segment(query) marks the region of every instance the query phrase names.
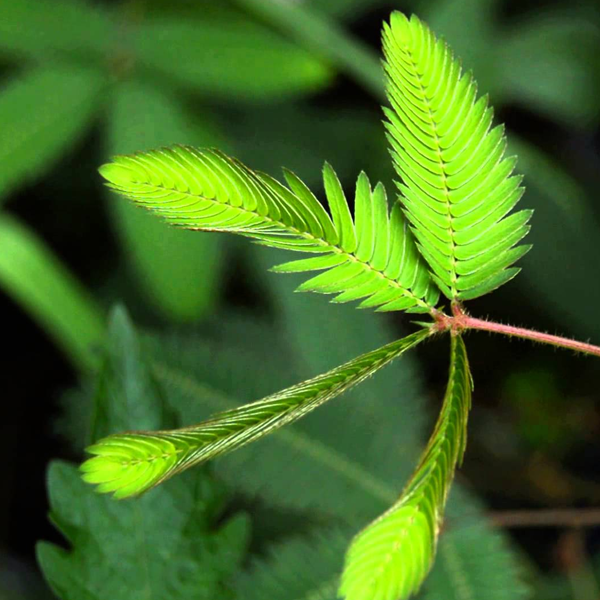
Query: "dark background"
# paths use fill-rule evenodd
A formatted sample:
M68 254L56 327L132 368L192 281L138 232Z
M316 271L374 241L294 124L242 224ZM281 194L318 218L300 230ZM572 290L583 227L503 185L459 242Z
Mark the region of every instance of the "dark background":
M60 141L30 174L26 169L0 190L4 213L24 224L79 281L103 316L114 301L123 300L138 324L155 328L203 323L231 304L259 312L270 310L262 305L245 258L245 246L225 241L210 249L193 271L208 287L202 293L186 275L181 289L163 273L151 284L146 270L130 257L144 226L127 233L95 170L119 144L127 152L149 145L181 141L220 146L251 165L277 175L279 164L289 167L319 191L319 166L326 158L338 170L348 190L361 168L392 190L393 173L387 159L377 91L356 76L355 61L330 53L335 38L315 40L303 33L255 12L247 2L149 2L95 2L96 9L109 11L117 34L98 63L103 77L95 108L76 132L56 134ZM496 120L505 124L528 189L521 206L535 208L531 241L534 245L518 278L493 294L470 304L472 314L600 343L600 8L598 1L438 0L411 2L306 0L293 3L340 31L370 57L379 53L381 23L392 9L416 12L451 43L496 106ZM468 339L476 388L469 454L462 475L487 498L495 513L504 509L590 508L600 506L600 405L598 360L521 342L471 333ZM47 518L45 472L50 458L80 459L57 429L62 415L61 396L85 376L86 368L52 330L53 306L38 312L31 292L23 292L1 271L0 316L5 348L2 362L0 444L3 466L0 500L0 599L25 573L35 574L34 544L38 539L60 540ZM306 55L329 71L325 78L245 98L243 82L214 94L190 77L154 72L150 53L137 55L136 27L145 19L184 18L196 23L219 17L230 9L240 21L257 22L306 51ZM43 89L19 110L6 110L1 98L15 81L48 62L81 64L87 69L96 59L83 48L53 49L51 41L15 51L7 31L31 31L31 23L19 19L18 5L29 9L33 4L15 0L11 15L0 28L0 138L20 119L27 121L46 109ZM144 127L117 120L112 113L119 87L139 80L168 96L194 127L183 141L169 129L168 107L161 112L162 124L149 115ZM545 571L567 570L572 560L572 532L564 527L514 529L514 536ZM444 387L447 359L434 344L418 350L432 397ZM217 48L183 42L174 55L200 63ZM583 531L584 551L575 560L587 560L600 550L600 527ZM188 287L197 295L170 307L164 295ZM41 295L53 293L25 267L21 275ZM19 160L20 145L0 140L0 152ZM37 41L45 37L45 29L73 26L40 19ZM402 314L389 317L390 328L408 321ZM52 11L53 1L37 2L40 11ZM29 589L32 599L42 595L34 586ZM0 1L0 20L9 3ZM235 38L220 42L235 48Z

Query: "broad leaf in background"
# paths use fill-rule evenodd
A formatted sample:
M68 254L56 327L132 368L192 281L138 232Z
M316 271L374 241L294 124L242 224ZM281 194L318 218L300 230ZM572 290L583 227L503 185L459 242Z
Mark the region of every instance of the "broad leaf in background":
M23 71L7 82L0 90L0 196L0 201L18 185L41 174L52 166L74 142L85 133L99 107L105 80L99 71L73 66L64 65L48 67L43 66Z
M439 539L436 560L430 573L417 597L423 600L462 600L466 597L475 599L496 600L518 600L529 597L529 590L523 581L525 570L523 566L524 561L517 548L510 545L507 536L502 530L494 528L487 520L479 502L459 486L455 486L451 493L447 511L446 526Z
M114 41L114 27L109 15L86 0L56 0L39 2L39 0L11 0L2 2L2 17L0 21L0 53L16 59L28 58L36 61L68 57L81 57L91 59L100 64Z
M534 107L541 113L562 122L584 128L596 124L600 116L600 66L597 59L600 42L600 31L596 25L582 14L572 14L548 11L523 20L504 34L502 39L491 46L495 63L495 87L503 102L514 102L526 108Z
M197 232L192 233L168 226L147 212L113 196L110 200L116 227L120 234L126 258L133 264L150 301L174 321L189 321L200 318L211 311L217 299L222 268L223 248L226 242L221 237ZM122 83L116 90L109 117L108 133L110 154L123 153L165 145L175 140L181 143L192 143L207 146L221 146L226 145L211 125L193 118L178 99L154 86L135 81Z
M139 59L144 66L157 72L166 78L203 94L227 99L259 101L288 98L303 92L311 92L322 88L330 82L332 73L329 67L306 51L287 41L283 36L247 19L219 18L208 17L196 20L163 17L142 22L138 32L137 51Z
M214 524L224 508L224 494L205 471L197 470L189 477L181 477L170 485L145 496L135 502L117 503L99 495L82 482L76 467L57 462L51 466L49 480L51 518L72 545L69 551L44 542L37 545L38 559L46 577L56 594L63 600L140 600L150 597L186 600L231 598L225 581L238 570L246 551L249 524L243 516L235 516L216 528ZM134 331L123 311L115 311L111 320L109 345L103 368L99 376L96 397L97 406L96 429L105 433L116 428L131 427L140 422L145 424L166 423L158 390L145 363Z
M42 541L37 547L38 561L52 589L61 600L143 600L149 597L177 600L208 600L233 598L225 582L239 569L246 550L248 535L248 521L242 516L235 516L215 529L215 522L223 509L223 498L206 473L196 472L194 477L178 479L167 489L161 489L133 503L118 503L97 494L80 479L76 466L54 461L49 472L49 488L52 520L68 539L71 551Z
M98 365L99 352L104 338L103 315L94 301L39 238L24 225L10 216L0 216L0 286L30 313L48 333L71 360L75 366L83 370L90 370Z
M185 469L238 448L298 419L366 379L391 361L422 341L431 333L423 329L411 335L354 359L332 371L296 385L258 401L215 415L203 423L169 431L137 431L112 435L96 442L86 450L94 456L82 464L83 480L96 485L99 492L113 492L117 499L142 493Z
M392 4L391 0L301 0L298 4L303 4L319 12L339 19L350 20L358 18L365 13Z

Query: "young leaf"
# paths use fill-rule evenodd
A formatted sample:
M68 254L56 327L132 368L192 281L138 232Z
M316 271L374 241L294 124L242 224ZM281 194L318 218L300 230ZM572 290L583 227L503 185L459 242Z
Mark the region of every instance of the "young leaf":
M104 325L101 310L73 276L57 259L35 234L13 218L5 215L0 218L0 287L28 311L41 325L70 358L74 365L82 370L92 370L98 366L98 351L104 340Z
M71 66L41 67L28 70L9 82L0 92L0 165L0 201L15 187L47 170L75 140L84 133L100 103L100 95L105 81L98 71Z
M461 461L466 445L466 429L471 400L471 380L465 346L460 336L453 336L449 380L443 406L433 433L416 470L396 504L356 536L347 552L340 590L346 600L395 600L407 598L418 590L432 565L444 509L457 462Z
M425 329L371 352L363 355L327 373L258 401L220 414L199 425L171 431L139 432L118 434L102 439L87 449L93 456L82 465L83 477L89 483L97 484L100 492L114 492L115 497L122 498L139 494L179 472L192 466L230 451L261 437L282 426L294 421L367 378L395 358L427 337L430 331Z
M414 16L410 20L400 13L394 12L389 25L384 26L383 40L388 94L393 110L386 110L388 135L396 169L400 177L400 199L419 245L419 249L429 264L433 278L450 300L467 300L486 294L514 277L519 269L510 266L528 251L529 246L516 246L529 230L530 211L521 211L507 217L522 195L521 177L511 175L515 165L515 158L503 158L506 142L502 126L491 128L492 112L486 96L477 99L475 83L470 73L462 73L460 64L443 41L436 39L429 29Z
M337 294L338 303L363 298L362 306L372 306L384 311L407 309L417 312L428 312L435 306L439 293L431 281L407 226L398 208L388 215L385 191L379 186L374 194L364 173L357 182L355 218L352 222L341 186L331 167L325 166L326 191L333 216L333 221L309 189L293 173L285 172L289 189L269 176L251 171L242 164L218 151L176 146L150 152L115 157L113 162L103 166L100 173L110 182L111 188L164 217L169 223L190 229L230 232L254 238L264 245L309 253L319 256L278 267L280 271L325 271L304 284L300 289ZM389 235L374 235L385 230Z
M132 204L120 201L111 195L110 199L113 216L124 247L125 255L133 264L141 285L150 301L172 319L181 322L197 319L211 310L217 297L219 277L222 269L222 256L223 238L206 234L195 234L174 228L167 228L150 214L136 209ZM135 81L120 83L111 106L108 133L111 153L126 152L158 146L174 138L189 142L216 143L217 136L208 123L202 124L192 119L185 109L172 95L162 92L155 86Z

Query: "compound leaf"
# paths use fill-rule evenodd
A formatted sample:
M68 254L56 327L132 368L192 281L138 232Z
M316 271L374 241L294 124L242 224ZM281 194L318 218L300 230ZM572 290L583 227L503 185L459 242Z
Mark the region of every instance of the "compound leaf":
M114 492L115 497L122 498L139 494L177 473L194 465L223 454L259 438L284 425L294 421L367 378L395 358L427 337L430 331L423 329L409 336L361 356L327 373L250 404L219 414L199 425L171 431L139 432L117 434L104 438L87 449L94 456L82 464L83 478L90 483L97 484L100 492Z
M393 110L386 110L388 135L396 170L402 181L398 185L401 195L399 199L410 222L421 252L429 264L433 278L446 296L452 300L467 300L486 294L514 277L519 270L511 266L531 247L515 245L526 235L531 211L522 211L507 217L522 195L521 178L512 174L515 164L515 158L504 158L506 142L502 125L492 128L492 112L486 96L477 99L476 85L470 73L462 73L460 64L443 41L435 38L427 26L414 16L410 20L396 11L383 31L387 91Z
M101 173L110 183L111 188L164 217L169 223L190 229L230 232L254 238L264 245L320 255L317 259L281 265L275 271L328 269L305 283L300 289L337 294L336 302L363 299L363 306L376 307L383 311L407 309L417 312L432 311L440 293L432 282L399 208L389 215L384 188L379 185L374 193L366 176L362 173L357 182L355 217L352 221L340 183L330 166L325 166L326 189L333 216L333 221L309 189L293 173L285 172L289 188L269 176L252 171L219 151L178 146L149 152L115 157L113 162L101 167ZM389 233L385 236L374 233L384 230Z
M456 465L462 458L466 445L466 425L471 402L471 380L465 346L460 336L453 336L449 380L443 406L433 433L418 466L397 503L355 537L348 550L340 590L346 600L395 600L407 598L419 589L433 562L444 509Z

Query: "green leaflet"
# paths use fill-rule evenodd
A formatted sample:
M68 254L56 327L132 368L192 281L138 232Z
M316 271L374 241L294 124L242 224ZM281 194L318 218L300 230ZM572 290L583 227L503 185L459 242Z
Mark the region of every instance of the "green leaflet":
M261 437L286 424L294 421L367 378L392 360L423 340L431 333L424 329L409 336L361 356L325 374L253 403L222 413L199 425L171 431L137 432L112 435L101 440L87 449L93 456L82 465L83 477L89 483L98 484L98 491L113 492L116 498L123 498L141 493L179 472L199 463L223 454Z
M201 150L181 145L148 152L115 157L113 162L103 166L100 173L110 182L111 188L165 218L169 223L190 229L237 233L254 238L264 245L309 253L319 256L278 267L280 271L326 270L301 286L303 290L337 294L336 303L362 299L363 307L376 307L382 311L408 309L414 312L429 312L435 306L440 292L432 283L399 208L388 214L386 192L380 184L373 191L366 175L362 174L357 181L354 221L338 179L331 167L326 165L324 171L325 186L332 217L325 210L305 184L291 172L284 172L289 188L266 175L252 171L237 161L216 150Z
M467 300L483 295L504 284L519 272L511 265L528 251L529 246L516 246L529 230L530 211L522 211L507 217L522 195L521 177L511 175L515 165L515 158L504 158L506 142L502 126L491 128L492 112L485 95L477 100L476 85L470 73L462 73L460 65L444 42L436 39L429 29L414 16L409 21L402 13L394 12L389 25L384 26L383 41L388 94L393 110L386 110L388 134L395 166L402 181L398 186L401 193L400 201L411 224L421 252L429 264L433 278L447 297L453 300Z
M347 553L340 591L346 600L395 600L407 598L419 589L433 562L444 508L456 465L462 458L466 445L466 429L471 400L472 384L465 347L461 336L453 336L449 380L443 406L433 433L417 468L396 504L355 537Z

